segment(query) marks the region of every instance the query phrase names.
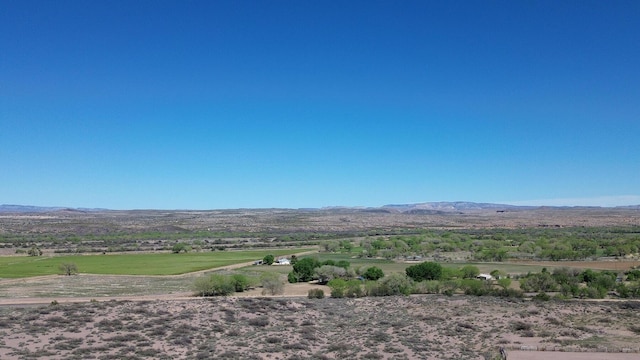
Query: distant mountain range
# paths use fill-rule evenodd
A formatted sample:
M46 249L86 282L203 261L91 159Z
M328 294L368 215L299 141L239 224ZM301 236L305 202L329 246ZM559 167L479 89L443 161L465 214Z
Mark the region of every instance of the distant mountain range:
M410 204L392 204L379 207L354 207L340 206L332 207L297 209L312 211L316 210L333 211L351 211L374 212L401 213L412 214L431 214L452 213L465 211L480 210L510 211L521 210L527 210L539 208L543 206L521 206L504 204L465 202L460 201L456 202L430 202ZM0 206L0 213L36 213L59 212L63 211L68 212L86 212L109 211L109 209L95 208L44 207L40 206L20 205L8 205L4 204ZM611 207L618 209L623 209L640 210L640 205L632 205L630 206L623 206ZM544 208L601 208L599 207L590 207L544 206Z
M38 213L57 212L61 211L78 212L85 212L106 211L107 209L80 208L58 207L48 207L25 205L10 205L4 204L0 206L0 213Z

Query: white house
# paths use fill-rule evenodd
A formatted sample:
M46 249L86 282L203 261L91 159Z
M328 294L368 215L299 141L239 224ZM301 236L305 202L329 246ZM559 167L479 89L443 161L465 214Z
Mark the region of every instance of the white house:
M492 275L488 274L483 274L481 273L475 278L487 281L489 280L493 280L495 278Z
M274 265L290 265L290 259L284 258L278 258L274 263Z

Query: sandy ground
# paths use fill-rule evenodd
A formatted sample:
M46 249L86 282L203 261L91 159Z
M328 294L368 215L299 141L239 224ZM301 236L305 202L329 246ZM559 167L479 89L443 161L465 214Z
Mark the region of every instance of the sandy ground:
M55 359L324 359L493 359L500 345L508 349L509 359L606 359L623 360L640 358L640 335L629 329L640 322L640 314L637 309L612 302L594 303L552 302L542 303L486 297L423 295L420 296L346 299L307 299L303 297L247 297L201 298L143 301L114 301L32 306L0 306L0 358L13 360L38 358ZM633 348L635 354L619 354L569 351L600 351L604 347L611 349ZM516 351L522 346L564 350L560 351Z
M640 359L640 354L636 353L601 353L579 352L571 353L571 352L525 351L508 351L508 360L636 360Z

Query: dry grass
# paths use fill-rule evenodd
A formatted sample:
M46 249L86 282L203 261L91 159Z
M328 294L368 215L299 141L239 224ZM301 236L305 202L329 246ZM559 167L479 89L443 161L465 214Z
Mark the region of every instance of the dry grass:
M227 298L134 302L99 302L31 307L0 307L0 359L40 358L55 359L207 359L212 357L227 359L435 359L480 359L491 356L498 346L532 346L554 348L591 350L600 347L636 347L640 337L637 332L640 315L635 309L613 302L574 302L534 304L522 301L513 302L500 299L471 297L412 296L402 297L347 299L263 298Z

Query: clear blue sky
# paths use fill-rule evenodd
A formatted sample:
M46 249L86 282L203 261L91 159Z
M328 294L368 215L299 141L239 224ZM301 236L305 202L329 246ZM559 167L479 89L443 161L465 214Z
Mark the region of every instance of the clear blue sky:
M184 209L262 207L374 206L431 201L463 201L581 205L624 205L640 203L640 1L246 1L54 1L0 0L0 203L82 207Z

